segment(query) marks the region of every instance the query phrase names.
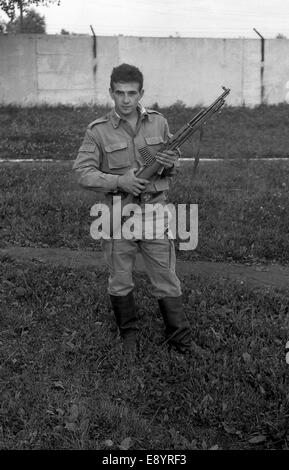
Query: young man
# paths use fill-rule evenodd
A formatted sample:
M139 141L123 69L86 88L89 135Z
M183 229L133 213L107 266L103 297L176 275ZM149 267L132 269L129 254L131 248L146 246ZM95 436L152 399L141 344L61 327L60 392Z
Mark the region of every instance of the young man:
M88 127L73 168L79 175L79 184L84 188L105 193L105 201L111 205L113 196L129 193L135 196L141 208L144 208L144 202L166 204L166 195L171 177L176 173L178 153L170 151L158 152L169 136L169 128L166 119L159 112L145 108L139 103L144 94L143 85L143 74L135 67L125 63L112 70L109 92L115 106L108 114L92 122ZM102 244L104 256L110 273L108 285L108 291L118 327L125 351L134 352L138 327L133 295L134 285L132 275L136 254L140 249L152 287L152 294L158 301L166 329L167 344L183 353L191 350L190 327L182 307L180 282L175 272L175 258L174 241L167 236L167 225L162 234L155 234L154 239L146 239L143 233L134 239L103 239ZM161 170L148 180L136 177L135 173L143 164L143 158L139 150L146 147L162 166Z

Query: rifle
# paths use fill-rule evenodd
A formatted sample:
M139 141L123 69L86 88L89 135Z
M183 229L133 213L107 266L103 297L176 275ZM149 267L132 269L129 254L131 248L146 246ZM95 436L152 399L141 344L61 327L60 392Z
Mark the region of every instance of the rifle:
M174 150L178 149L198 130L217 112L218 112L225 102L225 99L230 92L230 89L222 87L224 91L212 104L200 111L188 122L182 127L170 138L168 140L158 152L162 152L165 150ZM134 174L138 177L148 179L156 173L163 166L155 160L155 156L153 156L148 148L145 146L138 149L145 164ZM110 237L120 228L113 220L113 213L122 212L122 208L126 205L138 201L139 198L129 193L122 193L120 206L116 207L114 212L110 207ZM122 217L122 222L128 218L126 217Z
M181 146L199 129L206 124L207 120L211 118L225 103L225 99L230 92L230 89L222 87L224 91L212 104L198 113L166 142L159 152L166 150L176 150ZM162 165L156 161L154 156L152 156L148 148L146 146L138 149L144 161L144 166L135 173L136 176L141 178L148 179L160 169ZM132 194L128 194L122 202L125 204L132 202L134 197Z

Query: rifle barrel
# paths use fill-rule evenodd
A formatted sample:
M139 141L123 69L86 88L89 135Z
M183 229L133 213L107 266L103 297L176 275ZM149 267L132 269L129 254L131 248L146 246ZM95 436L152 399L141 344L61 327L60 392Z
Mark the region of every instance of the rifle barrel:
M202 124L205 118L210 117L213 113L217 111L223 106L225 102L225 97L230 93L230 89L223 87L224 91L210 106L200 111L173 136L166 147L168 149L174 149L182 145Z
M188 126L186 130L184 130L183 134L179 136L175 139L168 143L167 149L172 150L173 150L179 147L184 144L187 139L192 135L204 124L205 124L208 119L224 105L225 101L226 100L222 100L218 105L213 108L211 107L207 109L205 113L201 116L193 126Z

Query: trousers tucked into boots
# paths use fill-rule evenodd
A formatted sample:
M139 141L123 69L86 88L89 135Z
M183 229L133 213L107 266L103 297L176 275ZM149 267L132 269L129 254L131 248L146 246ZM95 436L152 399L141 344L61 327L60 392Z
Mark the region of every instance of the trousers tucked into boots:
M191 347L191 335L190 326L183 310L181 296L177 297L165 297L158 300L161 313L163 317L166 330L166 337L169 345L175 347L178 351L182 352L190 351ZM134 301L134 297L132 292L131 292L125 296L116 296L110 295L111 303L113 308L116 321L123 343L125 351L134 351L136 344L136 335L138 328L137 323L137 319Z
M129 351L133 351L135 348L136 338L136 334L138 329L137 324L137 319L135 306L133 293L131 292L125 296L118 296L110 295L110 298L119 332L122 339L125 350Z
M182 297L181 296L177 297L166 297L158 300L159 305L164 321L166 329L166 335L167 341L169 345L174 347L180 352L185 352L191 350L191 333L190 326L183 309L182 301Z

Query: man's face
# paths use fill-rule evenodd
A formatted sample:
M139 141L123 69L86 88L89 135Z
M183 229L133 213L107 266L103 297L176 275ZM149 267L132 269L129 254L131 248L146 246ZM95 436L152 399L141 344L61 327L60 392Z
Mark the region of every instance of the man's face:
M120 116L127 119L131 117L135 116L137 107L139 101L142 97L144 92L143 90L139 90L139 82L132 82L124 83L118 82L113 84L114 85L113 89L109 89L110 95L114 102L116 111Z

